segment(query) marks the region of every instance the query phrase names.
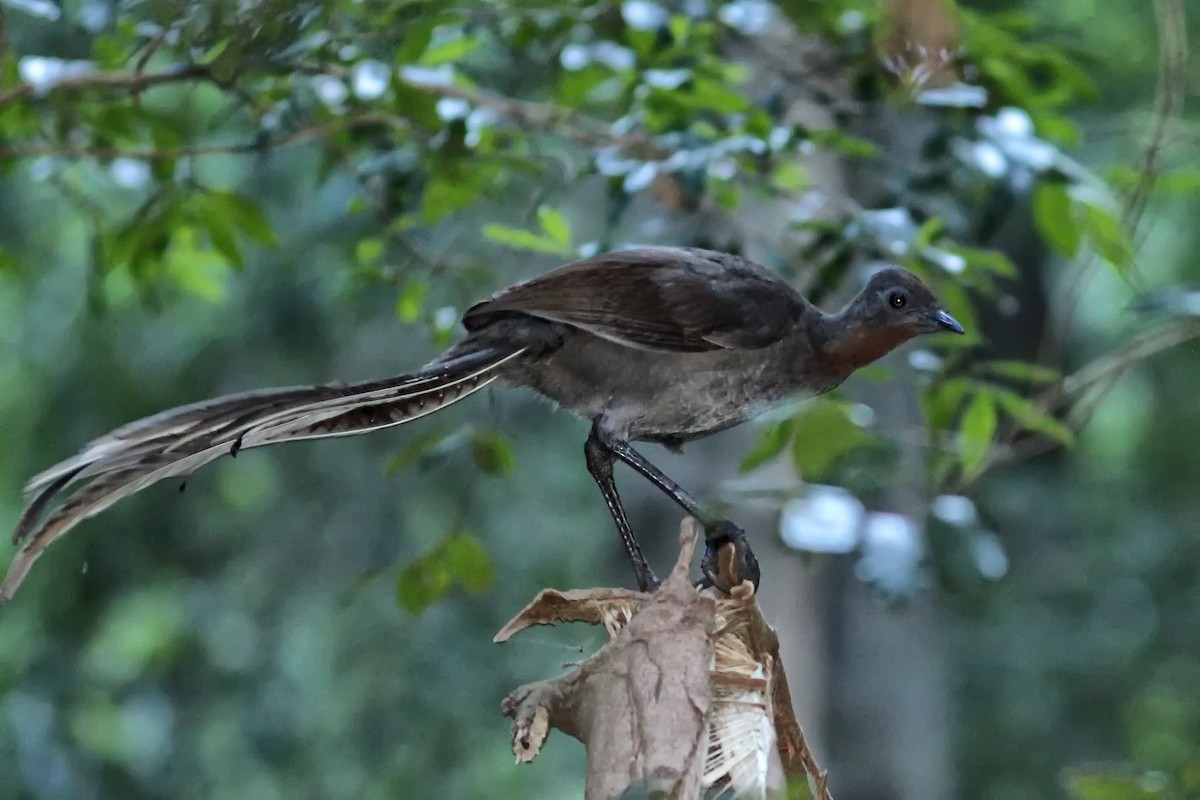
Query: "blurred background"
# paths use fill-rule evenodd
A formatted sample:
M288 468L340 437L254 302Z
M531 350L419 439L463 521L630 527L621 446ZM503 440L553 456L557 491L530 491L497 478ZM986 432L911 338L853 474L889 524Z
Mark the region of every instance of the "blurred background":
M971 335L911 344L824 399L794 404L674 454L646 453L747 527L764 567L762 605L779 631L797 709L839 800L1200 798L1200 365L1196 242L1200 192L1195 68L1186 55L1200 28L1200 10L1182 0L630 0L594 3L523 0L261 0L0 0L0 522L16 523L24 480L117 425L171 406L241 389L386 376L421 365L456 337L460 311L501 287L577 257L634 243L693 244L742 253L778 270L826 308L838 307L879 263L899 262L925 276ZM121 503L51 548L0 616L0 798L187 798L582 797L583 747L557 734L532 766L514 767L499 700L516 685L556 674L600 644L590 629L536 630L500 647L490 637L542 587L632 586L627 562L581 456L587 425L526 395L488 390L436 416L385 433L250 452ZM644 544L663 571L676 553L679 513L629 473L617 475Z

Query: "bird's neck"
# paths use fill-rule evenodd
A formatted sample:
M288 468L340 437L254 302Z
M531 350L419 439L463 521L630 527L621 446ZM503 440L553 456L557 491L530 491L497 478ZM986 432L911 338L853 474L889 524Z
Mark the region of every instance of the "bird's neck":
M843 377L860 368L877 360L911 338L914 334L906 328L870 325L844 311L831 314L821 313L812 328L810 335L815 356L826 368Z

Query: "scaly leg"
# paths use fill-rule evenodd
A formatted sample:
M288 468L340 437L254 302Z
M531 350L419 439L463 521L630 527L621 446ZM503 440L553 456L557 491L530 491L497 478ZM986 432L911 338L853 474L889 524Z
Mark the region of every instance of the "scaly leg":
M588 469L599 488L617 528L630 560L639 589L644 592L653 592L661 583L646 560L634 535L620 499L613 476L614 454L604 446L597 437L594 427L585 444L585 456Z
M730 521L712 513L701 505L693 496L651 463L627 442L615 436L603 424L600 417L594 421L588 442L590 448L593 442L608 454L608 480L611 481L611 459L615 456L649 480L682 508L701 523L706 533L706 551L701 563L701 569L707 580L724 591L730 590L717 575L717 551L726 543L734 545L738 578L751 580L757 590L760 580L759 565L746 539L744 531ZM615 498L615 483L611 489Z

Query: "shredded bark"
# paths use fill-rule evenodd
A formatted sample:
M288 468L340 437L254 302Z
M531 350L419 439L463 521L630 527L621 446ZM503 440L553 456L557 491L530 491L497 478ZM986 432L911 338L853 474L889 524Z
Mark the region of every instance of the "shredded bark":
M518 763L530 762L539 752L553 727L581 741L587 749L586 798L618 798L631 789L668 798L696 798L730 785L730 776L714 778L714 770L731 757L758 766L765 797L786 797L786 783L806 783L820 800L830 800L825 772L817 765L795 718L775 634L760 613L752 584L743 581L728 596L713 589L698 591L688 577L697 537L694 521L686 520L682 528L680 554L672 571L659 591L649 594L620 589L544 590L495 635L499 643L532 626L574 621L605 626L610 641L567 674L517 688L502 702L503 713L513 719L512 748ZM769 711L768 752L746 754L746 742L712 742L710 723L738 705L719 705L741 691L763 699L744 706L763 715ZM734 584L732 546L719 553L720 578ZM718 649L727 667L720 667L714 655Z

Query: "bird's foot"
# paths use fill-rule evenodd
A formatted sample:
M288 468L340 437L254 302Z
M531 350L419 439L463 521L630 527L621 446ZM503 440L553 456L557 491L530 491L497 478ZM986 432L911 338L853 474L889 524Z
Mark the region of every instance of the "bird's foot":
M713 586L728 595L733 588L721 577L719 557L721 548L727 544L733 547L732 579L735 586L743 580L750 580L757 592L760 582L759 564L750 547L744 531L728 520L721 520L705 527L706 537L705 552L701 562L701 571L704 576L699 585L703 587Z
M657 591L661 587L661 582L652 569L644 560L641 564L634 564L635 579L637 583L639 590L644 593L652 593Z

